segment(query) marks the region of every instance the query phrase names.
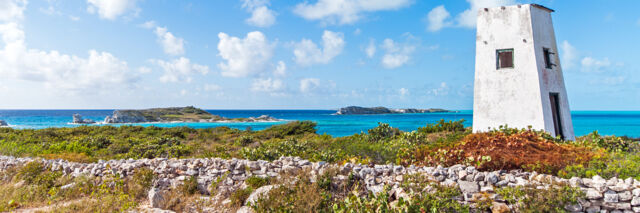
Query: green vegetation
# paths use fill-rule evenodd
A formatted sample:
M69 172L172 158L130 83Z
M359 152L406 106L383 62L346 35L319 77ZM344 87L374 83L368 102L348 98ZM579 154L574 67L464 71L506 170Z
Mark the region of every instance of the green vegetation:
M82 176L74 178L75 177L62 176L60 172L52 172L40 162L35 161L20 167L14 168L2 173L0 184L0 206L0 212L8 212L18 208L25 209L49 205L55 203L68 202L67 206L55 208L56 212L101 212L106 210L116 212L124 211L136 207L146 196L153 178L153 173L148 169L142 169L136 170L133 176L126 178L111 176L102 177L100 180Z
M504 200L511 204L518 205L518 212L567 212L564 208L565 205L573 205L577 204L579 198L584 198L584 193L580 189L574 188L568 186L554 187L547 189L538 189L534 187L519 187L506 187L497 189L496 193L502 196Z
M518 169L556 175L566 178L596 176L640 179L640 145L631 138L600 135L596 132L579 138L575 141L563 141L546 133L525 129L504 128L486 133L472 134L469 128L464 128L461 121L441 121L408 133L383 123L365 132L343 137L316 134L314 122L302 121L278 125L259 131L231 129L226 127L195 129L183 127L169 128L130 126L82 126L74 128L52 128L39 130L0 128L0 155L60 158L80 162L94 162L101 159L172 157L181 158L211 157L274 160L284 156L296 156L313 161L324 161L332 163L361 163L446 166L457 164L473 165L480 170ZM238 208L254 190L267 185L275 185L268 196L253 203L251 207L258 212L293 212L302 209L318 212L468 212L470 207L457 202L461 195L458 189L431 183L423 176L407 175L400 187L407 195L391 203L388 187L376 195L366 191L361 180L350 179L341 185L332 179L340 172L330 170L321 175L314 176L304 172L276 178L249 177L245 182L247 187L230 193L230 208ZM68 203L64 207L56 208L57 212L93 212L106 210L118 212L130 210L145 200L155 174L150 169L139 169L127 178L112 176L96 178L62 176L60 172L52 172L41 163L34 162L0 173L0 212L45 206L55 203ZM523 187L495 189L510 204L514 204L523 212L553 212L564 211L563 207L576 202L584 194L574 188L564 186L545 189ZM187 178L181 186L169 192L164 208L180 212L192 207L202 195L194 178ZM472 204L477 208L489 211L493 201L487 195ZM208 189L213 194L218 192L218 185L227 178L228 173L212 181Z
M519 169L557 175L567 178L574 176L587 177L598 175L607 178L613 177L624 178L631 177L640 178L640 145L628 137L602 136L596 132L579 138L575 141L563 141L546 133L525 129L502 128L486 133L471 134L470 129L463 126L462 121L441 121L410 132L405 132L383 123L367 132L344 137L334 137L316 134L315 123L307 121L298 121L274 126L258 131L233 129L226 127L195 129L184 127L167 128L131 126L82 126L73 128L23 129L0 128L0 155L41 157L51 159L59 158L79 162L94 162L99 159L148 158L164 157L171 158L217 157L272 161L284 156L298 156L305 159L335 163L351 162L356 163L438 165L450 166L456 164L472 165L482 170Z

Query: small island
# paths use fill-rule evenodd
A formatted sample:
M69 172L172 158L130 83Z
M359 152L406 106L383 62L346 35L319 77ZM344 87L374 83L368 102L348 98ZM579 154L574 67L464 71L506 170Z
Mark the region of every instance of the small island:
M350 106L348 107L344 107L339 109L335 114L338 115L357 115L380 114L398 114L421 113L432 113L453 112L457 112L448 110L434 108L424 109L407 108L403 109L392 109L384 107L368 107Z
M212 123L216 122L221 123L260 122L271 122L282 121L267 115L262 115L258 117L240 118L228 118L217 115L214 115L204 110L191 106L179 107L157 108L134 110L115 110L111 116L107 116L102 123L106 124L129 123L158 123L181 122L191 122ZM84 119L78 114L73 114L73 124L88 124L97 123L89 119Z

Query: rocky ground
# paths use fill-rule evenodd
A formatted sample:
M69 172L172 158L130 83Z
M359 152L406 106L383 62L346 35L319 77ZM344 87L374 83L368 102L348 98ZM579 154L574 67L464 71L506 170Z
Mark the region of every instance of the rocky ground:
M216 158L190 159L169 159L159 158L153 159L100 161L96 163L75 163L62 160L47 160L32 158L18 158L0 155L0 171L4 171L12 167L23 165L32 161L41 161L53 170L60 171L66 175L77 176L86 175L99 177L114 173L123 176L131 175L137 168L148 167L157 175L149 195L149 205L140 211L159 212L159 208L166 199L169 190L183 183L186 178L197 177L198 189L204 195L201 199L221 203L230 202L225 196L236 190L246 187L245 180L251 176L268 177L276 178L284 174L289 174L307 170L311 176L316 176L330 169L339 171L333 180L337 182L346 181L351 176L364 182L367 189L375 193L383 191L385 184L391 187L390 198L397 199L407 195L398 186L408 174L423 174L431 180L442 185L458 187L464 195L457 200L462 203L472 203L482 197L488 196L493 200L492 207L493 212L508 212L516 209L494 192L496 188L511 186L534 186L540 188L546 188L566 184L579 188L586 193L586 199L581 199L578 204L564 207L571 212L640 212L640 181L630 178L624 180L615 178L607 180L600 177L564 179L549 175L517 171L504 171L481 172L470 166L457 165L450 167L425 167L389 165L364 165L347 163L343 165L328 164L323 162L313 162L295 157L283 157L272 162L232 159L228 160ZM246 204L255 201L275 186L267 185L254 190L247 200ZM209 190L212 182L216 182L218 194L210 195ZM245 205L237 211L252 212ZM218 209L204 209L215 213Z

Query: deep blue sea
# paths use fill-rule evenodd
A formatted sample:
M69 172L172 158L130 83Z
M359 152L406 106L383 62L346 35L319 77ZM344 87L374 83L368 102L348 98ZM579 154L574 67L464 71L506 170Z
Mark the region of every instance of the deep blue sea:
M234 128L245 129L250 126L254 130L259 130L275 124L279 124L294 120L310 120L318 123L317 130L320 134L324 133L335 136L345 136L365 131L376 126L378 122L383 122L406 131L414 130L429 123L433 123L441 119L450 120L466 119L465 125L469 127L472 123L472 111L462 111L455 113L396 114L378 115L332 115L336 110L206 110L210 113L230 118L245 117L267 115L286 120L281 122L257 123L169 123L135 124L133 125L148 126L152 125L163 127L186 126L197 128L205 128L221 126L228 126ZM595 130L605 135L640 137L640 111L573 111L572 116L576 136L585 135ZM113 110L0 110L0 120L5 120L12 128L29 128L38 129L52 127L73 127L78 125L69 124L72 120L72 114L79 113L85 118L101 121L107 116L112 114Z

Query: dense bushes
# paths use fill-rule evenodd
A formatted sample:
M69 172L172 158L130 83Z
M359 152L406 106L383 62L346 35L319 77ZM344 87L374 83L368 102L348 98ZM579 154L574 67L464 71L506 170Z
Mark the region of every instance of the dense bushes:
M482 170L519 169L524 169L547 173L554 173L568 165L588 162L593 155L593 153L585 148L578 147L571 145L558 144L544 137L540 133L530 130L524 130L516 131L508 130L506 131L495 131L487 133L480 133L469 135L464 138L457 144L451 147L439 149L427 149L417 150L417 156L425 159L424 164L432 165L445 164L443 165L466 164L473 165Z
M450 121L446 122L444 121L446 120L442 119L436 123L432 124L428 124L424 127L420 127L418 128L418 132L426 133L447 132L461 132L465 131L465 126L464 128L463 122L466 120L462 119L457 121Z
M463 164L472 165L482 170L521 169L559 175L563 177L579 176L588 177L598 174L604 177L640 177L640 166L636 163L640 158L638 143L624 137L602 136L596 132L579 138L575 141L563 141L546 133L532 130L503 127L487 133L471 134L470 128L464 128L463 121L439 121L411 132L405 132L384 123L363 133L338 138L316 134L315 123L307 121L298 121L280 125L275 125L261 131L241 130L224 127L205 129L194 129L186 127L167 128L132 126L83 126L72 128L50 128L41 130L0 128L0 154L18 156L38 156L51 159L59 158L80 162L92 162L103 159L174 157L179 158L205 157L240 158L254 160L274 160L284 156L296 156L314 161L387 164L392 163L402 164L443 165Z

